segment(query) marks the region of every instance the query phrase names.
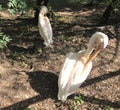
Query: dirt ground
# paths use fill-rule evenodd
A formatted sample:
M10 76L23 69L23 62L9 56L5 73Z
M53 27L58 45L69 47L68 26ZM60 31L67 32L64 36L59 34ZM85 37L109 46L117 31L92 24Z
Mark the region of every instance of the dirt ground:
M50 21L53 29L54 39L53 48L43 46L43 41L40 37L37 25L34 24L34 19L26 17L21 17L14 19L0 17L0 29L1 30L12 38L12 41L8 44L8 48L3 52L1 52L0 69L0 110L120 110L120 13L118 12L114 13L106 26L99 26L98 23L102 14L104 9L103 7L95 8L78 7L74 8L66 7L60 10L55 10L56 17ZM97 56L93 62L93 67L91 72L87 79L76 92L72 95L68 97L67 101L63 103L57 100L57 90L58 92L57 82L58 76L60 72L61 66L63 64L65 56L68 52L78 52L79 50L86 49L88 45L88 41L91 35L97 31L103 32L109 36L109 45ZM82 103L77 103L74 97L78 97L81 96Z

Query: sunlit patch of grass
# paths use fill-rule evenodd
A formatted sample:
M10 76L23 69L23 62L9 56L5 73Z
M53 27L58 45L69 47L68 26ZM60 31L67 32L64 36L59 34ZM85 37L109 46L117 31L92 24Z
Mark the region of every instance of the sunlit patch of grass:
M15 65L17 62L18 61L22 62L22 66L25 67L27 67L29 62L29 60L24 53L21 53L21 54L17 52L13 52L15 53L11 53L12 63L12 65Z
M99 99L99 95L97 93L94 97L97 99L98 97Z
M105 105L104 110L114 110L114 109L107 105Z
M23 67L27 67L29 65L27 63L23 61L22 63Z
M18 62L16 60L12 60L12 65L14 65Z
M78 110L78 106L84 104L84 102L81 96L79 95L80 96L76 96L75 95L74 100L73 110Z
M60 38L58 39L65 42L73 39L73 36L69 36L61 35L57 38Z
M36 110L36 109L32 107L33 108L27 108L23 110Z
M37 50L37 53L42 54L42 48L39 47Z
M7 48L7 44L12 40L10 37L11 36L8 36L5 34L0 30L0 50L3 50L6 46Z
M112 69L111 72L116 72L118 70Z
M61 35L60 37L59 35L59 39L62 41L66 42L68 39L68 37L64 35Z

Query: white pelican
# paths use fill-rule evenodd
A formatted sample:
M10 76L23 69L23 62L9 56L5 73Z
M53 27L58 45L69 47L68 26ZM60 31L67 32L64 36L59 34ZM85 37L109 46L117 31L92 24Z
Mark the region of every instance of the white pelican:
M88 49L87 50L83 50L77 53L72 53L72 52L67 55L61 71L58 79L58 100L61 100L63 103L67 98L68 96L75 92L86 79L90 72L92 68L92 61L97 55L100 51L108 45L108 36L101 32L95 32L97 33L93 34L89 41ZM93 50L95 50L95 51L92 55Z
M44 44L47 46L53 43L52 36L53 38L52 28L49 20L47 16L46 15L48 12L48 10L46 6L42 6L40 12L39 11L38 25L39 32L44 41Z

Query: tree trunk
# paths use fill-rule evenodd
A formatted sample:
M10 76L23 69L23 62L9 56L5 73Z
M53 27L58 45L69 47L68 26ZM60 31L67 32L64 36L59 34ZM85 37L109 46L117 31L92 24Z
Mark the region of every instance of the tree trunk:
M84 7L89 7L87 8L92 7L93 7L93 4L94 0L91 0L90 2L84 5Z
M113 4L118 0L112 0L112 1L108 6L104 12L100 22L99 24L106 24L108 22L109 18L113 12L114 6L113 8Z
M43 5L47 6L49 1L50 0L37 0L37 6L43 6Z

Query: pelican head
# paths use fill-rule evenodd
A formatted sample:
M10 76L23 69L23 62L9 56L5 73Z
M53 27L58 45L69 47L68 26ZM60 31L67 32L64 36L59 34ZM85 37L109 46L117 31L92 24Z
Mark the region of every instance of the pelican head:
M101 32L97 32L93 34L89 41L88 49L89 55L91 54L94 49L95 51L90 57L86 63L88 63L88 62L93 60L95 56L96 57L98 54L98 52L99 54L101 50L105 48L106 48L106 47L108 44L108 40L109 40L107 35Z
M41 5L40 12L44 17L48 12L48 10L46 6L42 6Z
M98 32L94 33L90 39L89 44L90 42L90 45L94 46L94 49L101 49L105 48L108 44L108 36L105 34L101 32Z

